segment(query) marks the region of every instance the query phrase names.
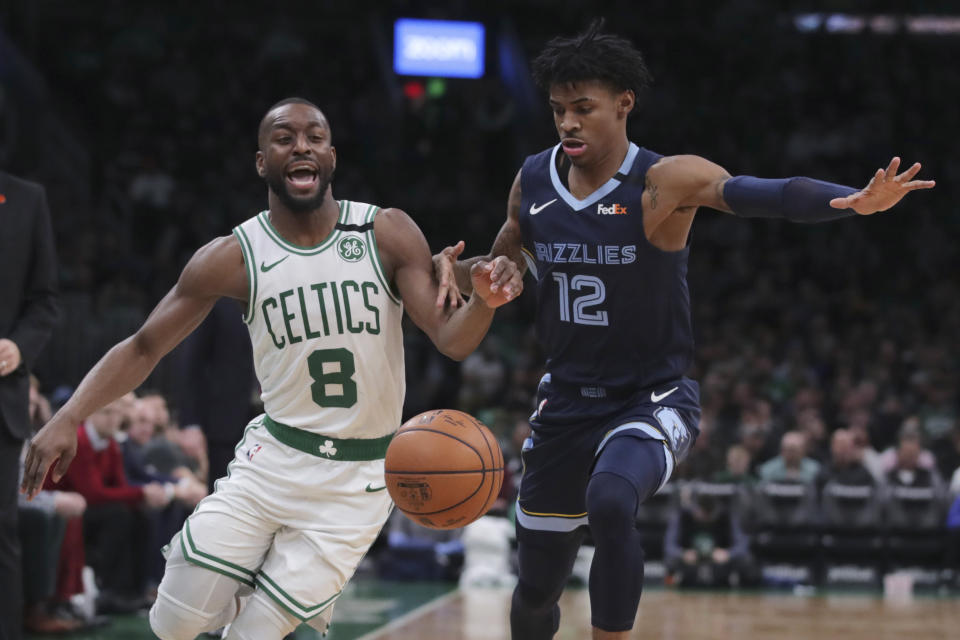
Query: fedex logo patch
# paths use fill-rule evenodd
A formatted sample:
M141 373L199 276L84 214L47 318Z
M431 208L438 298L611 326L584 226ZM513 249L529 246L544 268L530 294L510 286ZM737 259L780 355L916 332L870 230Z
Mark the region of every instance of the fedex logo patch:
M597 214L602 215L628 215L628 210L626 206L619 204L603 205L605 204L598 204Z

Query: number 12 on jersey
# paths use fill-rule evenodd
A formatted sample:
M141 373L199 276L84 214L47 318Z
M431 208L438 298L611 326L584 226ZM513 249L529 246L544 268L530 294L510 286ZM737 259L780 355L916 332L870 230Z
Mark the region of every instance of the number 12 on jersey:
M560 320L564 322L572 322L576 324L599 326L609 326L608 315L606 310L593 309L604 302L606 293L603 281L599 278L594 276L579 274L569 278L567 273L553 271L552 276L559 286ZM571 296L571 291L577 292Z

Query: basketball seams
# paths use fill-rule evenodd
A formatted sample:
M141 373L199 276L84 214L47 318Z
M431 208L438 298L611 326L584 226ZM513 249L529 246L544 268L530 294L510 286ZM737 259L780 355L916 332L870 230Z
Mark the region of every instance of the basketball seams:
M485 463L481 453L476 447L461 438L441 430L422 427L410 427L398 431L394 437L394 441L399 438L404 434L419 431L424 431L439 434L456 440L463 444L473 451L477 456L481 463L481 465L485 467ZM393 472L386 468L385 472ZM406 473L415 473L413 472L403 472Z
M483 485L482 481L471 494L459 502L438 510L427 512L423 512L408 510L403 512L411 515L420 516L428 516L446 512L456 508L472 500L479 492Z
M459 442L472 450L479 460L482 468L474 470L440 471L396 471L389 469L385 469L385 474L398 475L426 475L430 476L439 475L451 475L480 474L480 481L472 493L460 501L438 510L427 512L414 511L410 510L406 512L418 516L429 516L445 512L465 504L477 496L484 484L487 470L485 462L480 451L470 443L459 437L438 429L417 426L404 429L398 432L395 439L405 434L419 431L433 433L447 437ZM484 442L489 446L484 437Z
M493 494L493 490L496 484L496 476L491 476L491 485L488 491L488 495L481 507L480 512L471 519L475 520L484 514L492 503ZM491 465L495 464L493 451L484 429L480 428L476 419L473 419L473 425L481 436L485 444L490 455L490 459ZM481 488L487 477L485 471L482 477ZM483 467L486 467L485 462Z
M398 508L413 520L434 529L450 529L462 527L474 521L487 511L500 492L505 464L496 439L475 417L457 410L439 409L422 413L409 420L396 432L385 462L392 465L383 469L388 489ZM422 483L423 496L418 497L397 494L400 485L404 480ZM422 471L408 469L398 470L399 465L422 467ZM442 506L437 499L453 499L456 503ZM476 435L468 429L470 425L474 426L483 443L476 441ZM453 440L436 439L433 433ZM478 458L475 462L467 450ZM441 518L437 523L430 520L436 517ZM405 434L415 434L405 438L400 438ZM417 508L431 510L418 512ZM429 495L432 486L434 497ZM489 482L484 494L484 485Z
M421 475L452 475L475 474L481 474L488 472L503 471L503 467L500 468L460 470L440 471L414 471L416 470L405 471L385 470L384 474L399 475L408 475L412 476Z

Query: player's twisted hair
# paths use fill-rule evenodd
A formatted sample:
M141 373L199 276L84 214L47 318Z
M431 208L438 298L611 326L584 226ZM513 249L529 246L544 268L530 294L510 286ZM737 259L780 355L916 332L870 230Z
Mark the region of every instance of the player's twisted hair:
M601 18L593 21L585 31L573 37L556 37L550 40L544 49L532 62L532 75L537 85L547 92L552 85L594 80L600 80L618 91L631 90L638 101L642 90L652 82L652 77L640 52L625 38L602 32L605 21Z

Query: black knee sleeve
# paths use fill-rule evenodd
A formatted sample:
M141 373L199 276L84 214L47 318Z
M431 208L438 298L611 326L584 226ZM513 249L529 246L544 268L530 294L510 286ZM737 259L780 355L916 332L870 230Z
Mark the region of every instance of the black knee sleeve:
M591 533L595 541L601 538L617 539L627 535L635 528L635 521L638 504L638 495L632 484L622 477L613 473L602 472L594 474L589 483L586 496L586 505L588 510Z
M596 547L590 574L590 590L593 627L612 632L632 629L642 589L644 573L644 557L640 535L636 527L636 515L640 502L656 491L662 481L666 467L664 446L662 442L623 436L622 441L611 440L601 455L587 489L586 502L591 532Z

